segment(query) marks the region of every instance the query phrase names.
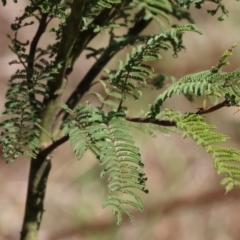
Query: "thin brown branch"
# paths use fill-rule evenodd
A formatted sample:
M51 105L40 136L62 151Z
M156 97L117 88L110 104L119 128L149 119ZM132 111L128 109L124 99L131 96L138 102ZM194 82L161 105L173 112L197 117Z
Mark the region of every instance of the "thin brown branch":
M165 120L157 120L159 119L154 120L149 118L136 118L126 117L126 121L127 120L131 122L142 123L149 123L162 126L171 127L176 127L176 123L171 121Z
M65 137L62 137L59 139L55 141L49 146L41 151L41 156L44 158L48 156L51 152L59 146L66 142L69 138L68 136L63 136Z
M149 123L158 125L162 126L171 127L176 127L176 123L171 121L166 120L162 120L147 118L138 118L126 117L126 120L133 122L140 123ZM227 100L224 100L224 101L211 107L207 108L199 108L199 110L194 114L202 115L213 112L227 106L227 107L230 106Z
M108 47L99 59L95 63L84 77L80 83L78 85L66 102L67 105L71 108L75 107L75 106L82 97L89 89L90 88L92 83L96 77L113 56L119 52L124 46L125 45L129 44L129 41L127 41L121 45L117 44L114 44ZM141 19L131 28L130 28L127 35L132 36L137 36L144 29L148 26L151 21L152 20L147 20ZM63 114L63 110L59 110L61 111L57 114L56 120ZM67 113L64 113L63 119L66 119L68 115Z
M32 70L34 65L34 60L36 51L39 41L42 36L42 35L46 29L46 28L48 24L47 17L48 19L48 14L42 14L42 18L41 19L36 33L31 43L29 53L29 59L27 68L30 70ZM28 80L31 79L31 74L29 77L28 75ZM29 72L32 74L32 71Z
M131 122L142 123L146 123L153 124L161 126L170 127L176 127L176 123L168 120L162 120L147 118L132 117L126 116L126 120ZM205 108L200 108L195 114L203 115L209 113L213 112L227 106L228 108L229 104L226 100L209 108L203 109ZM47 156L49 154L55 149L62 144L68 140L68 136L64 136L59 139L42 151L43 156Z
M205 108L201 108L195 113L201 115L213 112L220 109L221 108L225 107L229 107L230 106L227 100L224 100L224 101L209 108L206 108L204 109Z

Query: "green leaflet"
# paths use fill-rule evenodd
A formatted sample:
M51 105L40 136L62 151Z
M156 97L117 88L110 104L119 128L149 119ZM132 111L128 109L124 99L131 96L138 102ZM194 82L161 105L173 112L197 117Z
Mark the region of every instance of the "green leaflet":
M116 7L117 5L120 11L118 12L121 12L121 7L122 1L120 0L90 0L85 2L85 11L83 19L83 23L82 30L93 29L94 32L98 32L104 29L111 28L115 28L120 26L120 25L113 22L107 22L103 25L92 24L89 22L95 18L105 9L110 9Z
M74 147L75 156L79 159L83 157L84 153L89 149L96 157L100 162L100 164L105 166L105 167L101 174L101 178L108 174L109 180L108 186L109 188L110 194L106 199L103 205L104 207L109 206L113 207L113 212L117 217L117 224L121 224L122 218L122 213L125 212L129 217L132 223L135 221L129 210L127 209L127 205L133 206L142 212L143 210L143 203L140 197L135 192L137 189L146 193L149 191L145 188L145 183L147 179L142 169L144 165L142 163L138 148L134 144L129 125L124 116L124 112L109 112L106 116L100 108L93 108L87 103L84 104L80 104L73 110L68 109L67 105L60 105L63 109L71 114L73 119L66 120L62 123L61 128L65 135L69 136L69 144Z
M61 66L60 62L48 60L56 54L56 43L46 48L37 47L38 37L35 38L33 45L30 45L30 41L23 42L18 39L18 31L27 26L34 24L33 18L36 17L36 12L40 11L44 15L41 20L42 27L38 30L39 38L45 30L45 25L47 25L47 15L50 19L54 15L55 18L66 19L69 14L64 14L69 7L69 2L64 1L56 6L55 1L31 1L25 10L22 16L16 17L15 21L11 24L11 28L14 33L13 37L8 36L11 42L10 48L17 58L8 64L17 64L21 67L13 74L9 80L9 87L6 96L7 101L5 105L5 110L0 125L3 129L1 133L2 137L0 143L3 147L3 158L8 162L14 161L21 155L26 155L35 158L39 151L39 136L40 130L45 131L41 127L41 123L44 106L42 99L49 97L49 90L48 83L54 80L54 74L58 72ZM30 48L29 54L26 55L28 44ZM7 1L2 1L5 5Z
M211 0L211 2L217 5L215 9L209 9L208 8L207 13L213 16L219 11L223 12L222 13L222 14L218 19L219 21L223 21L225 19L229 12L227 8L222 4L222 0L218 1L213 1ZM194 3L195 7L199 9L202 7L202 3L203 4L207 1L203 0L177 0L173 2L174 7L183 7L189 9L190 5Z
M240 168L239 164L240 160L240 151L232 148L220 147L215 145L226 141L230 138L225 135L213 132L216 127L212 125L207 124L204 117L196 114L189 114L181 115L172 111L168 109L165 109L165 113L169 120L176 122L178 128L183 131L183 137L190 137L195 140L197 145L201 145L214 159L214 168L217 170L218 174L224 174L225 178L221 182L221 184L225 185L226 191L230 191L234 186L240 186Z
M13 38L9 37L12 43L10 49L17 55L17 60L13 60L10 64L20 64L21 68L9 80L10 87L6 95L7 101L5 105L4 118L0 124L2 129L0 142L3 146L3 158L9 163L23 154L35 158L39 151L49 150L47 146L39 146L39 130L46 131L50 139L52 133L40 127L46 101L50 95L54 99L64 88L54 92L49 92L51 85L47 86L49 81L54 81L54 77L60 72L66 77L72 70L75 61L85 49L92 51L87 57L96 57L98 66L93 65L88 81L91 83L102 68L116 53L128 45L134 46L123 62L119 60L119 68L115 70L105 70L107 77L100 81L106 93L106 98L98 93L93 93L102 103L101 108L92 107L89 103L77 105L73 110L64 105L60 106L72 117L62 122L61 129L68 138L77 159L81 159L89 149L104 167L100 177L108 176L108 186L110 193L103 205L112 207L114 213L117 217L117 223L121 224L123 212L128 215L132 224L135 220L128 207L133 207L143 212L143 203L139 195L139 190L146 193L145 183L147 179L144 173L140 153L131 134L131 126L151 135L156 131L167 133L173 131L167 127L150 124L146 125L128 122L122 104L131 97L138 101L142 94L139 84L144 85L150 79L154 78L154 70L149 66L148 62L161 59L160 51L172 49L175 57L183 49L182 36L187 31L201 33L193 24L187 24L180 26L174 25L167 31L167 25L172 25L172 17L179 19L186 19L192 23L191 15L184 9L188 9L193 2L198 9L205 0L196 1L140 0L123 1L119 0L92 0L82 1L83 18L74 35L74 40L71 44L69 52L62 58L59 44L66 30L68 40L68 31L65 27L69 19L72 1L68 0L60 1L31 1L24 11L23 15L17 18L11 26L12 30L15 34ZM190 98L191 94L198 96L223 96L233 106L237 105L240 99L239 78L239 70L229 73L221 72L220 68L228 63L227 59L231 54L231 49L225 52L217 66L213 69L186 76L162 93L151 107L150 116L154 118L158 115L161 120L168 120L159 116L160 108L165 100L175 94L183 94ZM179 128L184 130L184 137L191 136L198 144L203 146L215 159L215 167L219 173L223 173L227 176L222 182L228 190L239 183L239 166L235 164L239 159L239 151L232 149L217 147L213 144L228 140L226 136L212 132L213 127L204 123L204 119L189 115L180 116L166 111L166 116L170 119L177 122ZM39 47L39 40L44 33L49 22L57 18L60 24L50 31L55 34L55 42L44 48ZM21 28L34 24L32 18L40 22L35 38L22 43L17 37ZM87 44L102 30L109 30L109 45L96 50ZM161 28L162 34L147 36L138 35L151 20L157 22ZM213 16L220 9L223 15L218 20L223 20L228 11L220 1L211 1L217 4L217 9L207 11ZM73 102L78 102L84 92L90 86L83 86L83 93L77 95ZM118 36L115 28L121 28L128 34ZM107 113L103 111L103 104L109 105L110 109ZM161 89L163 79L159 80L155 85ZM30 48L29 54L26 54L28 44ZM55 125L55 119L49 125ZM2 0L3 6L8 1ZM60 64L58 58L64 59ZM50 61L54 56L56 60Z
M143 204L141 198L133 192L128 189L137 189L147 193L148 192L145 188L145 181L147 180L143 171L142 170L143 164L142 164L138 148L134 146L134 142L132 137L130 133L130 129L127 122L125 118L115 117L115 113L109 113L109 119L108 123L109 135L108 137L109 141L105 148L104 147L100 156L100 162L106 166L101 175L103 177L108 173L110 177L109 182L109 189L112 194L106 198L103 206L105 207L109 205L113 207L113 211L117 216L117 224L121 224L122 219L121 215L124 211L128 216L133 224L135 220L128 209L123 206L126 205L130 205L136 208L142 212L143 210ZM126 194L134 198L135 201L127 200L123 199ZM117 194L118 191L121 194Z
M37 96L47 97L48 91L47 85L41 83L42 80L53 81L53 77L50 77L53 72L59 67L47 62L41 61L36 68L42 67L40 71L29 72L25 69L16 72L10 80L10 86L6 94L7 101L5 105L5 110L3 114L4 119L1 121L0 126L4 128L1 134L2 138L0 142L3 146L3 157L7 162L11 162L18 158L21 155L26 155L35 158L39 147L39 125L41 121L41 114L44 107L43 103L37 99ZM31 74L31 78L27 77Z
M69 142L72 147L74 144L74 152L77 159L81 159L86 151L90 149L98 158L100 153L100 149L96 141L105 141L106 135L106 127L103 122L105 122L103 113L100 109L96 108L91 108L89 104L85 103L87 104L79 105L73 110L68 109L66 105L60 105L65 111L69 111L74 118L73 120L65 120L60 127L63 130L64 134L69 136Z
M162 1L156 0L149 0L143 1L137 0L133 0L130 5L130 6L135 7L146 10L145 11L145 19L154 19L160 26L163 31L167 30L166 29L166 26L162 20L157 17L159 16L167 21L170 26L171 24L171 18L169 13L172 13L172 7L171 3L167 0L160 0Z
M166 50L172 47L174 50L175 54L183 48L181 41L181 36L184 32L188 31L192 31L201 34L201 33L194 25L190 24L185 24L187 25L177 26L172 28L163 34L157 35L149 39L145 44L141 44L136 47L133 47L131 54L127 54L125 62L121 61L119 63L119 70L115 73L109 70L105 70L107 76L106 80L111 84L111 90L104 81L100 81L104 88L107 95L104 99L99 93L94 93L102 103L110 106L113 110L117 110L117 107L113 100L108 97L116 98L116 100L120 100L120 106L122 101L126 101L128 96L130 96L137 100L141 97L142 93L139 89L139 87L134 83L139 82L146 84L147 80L154 77L153 70L146 62L158 60L162 57L158 52L162 49Z
M157 98L151 106L149 116L154 117L160 112L160 108L165 100L169 98L174 94L193 94L197 96L215 96L219 97L223 96L226 98L229 96L234 96L236 101L231 104L236 106L236 103L240 101L240 90L239 86L240 78L240 68L232 72L227 72L208 70L193 74L186 75L177 82L173 84L169 87L161 94Z

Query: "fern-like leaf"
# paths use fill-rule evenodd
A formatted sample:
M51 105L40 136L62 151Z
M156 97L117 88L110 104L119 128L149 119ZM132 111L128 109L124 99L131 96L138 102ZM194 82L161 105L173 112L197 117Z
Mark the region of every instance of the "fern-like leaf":
M35 158L39 147L39 126L41 122L41 114L44 107L43 103L37 99L37 96L47 97L48 91L47 85L41 83L41 81L52 81L55 79L50 75L58 70L58 66L53 65L50 63L42 61L42 65L36 66L34 71L31 75L31 79L28 79L28 71L25 69L17 71L10 80L10 87L6 94L6 99L8 100L5 105L5 110L2 115L6 118L0 124L3 129L1 136L3 136L0 142L3 146L3 158L8 162L13 161L21 155L26 155Z
M161 19L158 18L160 17L166 20L170 26L171 22L170 14L168 14L172 12L172 7L171 3L167 0L160 0L162 1L156 0L149 0L143 1L137 0L133 0L130 5L131 6L137 7L145 10L145 19L154 19L160 26L163 31L167 30L166 29L166 26Z
M166 115L171 121L176 122L177 127L183 131L183 137L191 137L196 141L197 145L201 145L214 159L214 167L219 174L225 174L225 178L221 182L221 184L225 185L226 191L230 191L234 186L240 186L240 151L235 149L217 146L215 144L223 143L229 139L229 137L225 135L213 132L216 127L212 125L207 124L204 117L196 114L189 114L181 115L170 110L166 109L165 112Z
M165 100L169 98L174 94L180 94L189 95L193 94L196 96L212 96L220 98L222 96L228 101L229 105L234 106L238 105L238 102L240 102L240 90L239 86L240 76L240 70L238 69L232 72L224 72L220 69L226 65L230 65L227 59L231 56L234 49L239 43L236 43L223 53L219 61L219 63L210 70L203 71L198 73L186 75L177 82L173 84L169 87L161 94L157 98L152 105L150 111L149 115L153 118L160 112L160 108Z
M109 206L113 206L113 211L117 216L117 224L120 224L122 220L122 213L125 212L130 218L131 222L134 222L134 218L126 207L128 205L134 207L143 212L143 203L141 199L133 190L139 190L147 193L148 191L145 187L145 183L147 179L142 169L144 165L141 161L139 150L134 144L133 138L130 132L129 124L125 118L125 113L121 111L119 112L110 112L105 116L103 112L100 108L93 108L87 103L78 105L75 109L71 110L65 105L61 105L62 108L70 113L73 119L65 120L61 126L64 134L69 136L69 141L70 145L74 145L74 153L79 160L88 149L99 159L101 165L104 165L105 167L101 174L101 178L108 174L109 180L109 184L108 185L111 195L107 197L103 205L104 207Z
M140 157L139 149L134 146L134 141L130 133L129 125L123 116L122 119L118 113L111 112L113 113L109 113L108 130L109 128L108 143L102 151L100 158L100 162L106 166L101 175L103 178L108 172L109 178L109 189L112 194L111 196L107 197L104 203L104 207L109 205L113 206L113 211L118 217L117 224L120 224L122 219L120 216L122 211L128 214L132 223L134 222L134 217L130 213L123 205L130 205L137 208L139 211L143 211L143 204L141 198L129 189L137 189L147 193L148 192L145 187L145 181L147 180L143 171L142 172L143 164ZM126 201L126 195L133 198L135 201L128 199ZM121 192L118 195L117 192Z
M102 103L111 105L115 110L116 106L111 102L105 101L110 97L118 96L116 97L119 101L119 94L121 97L121 102L126 101L128 96L132 96L136 100L141 97L141 92L137 86L136 87L136 82L140 82L146 85L146 79L153 78L153 69L145 62L153 61L157 60L161 58L159 51L162 49L166 50L173 47L175 54L183 48L181 41L181 37L184 32L188 31L192 31L202 34L195 26L191 24L186 25L178 26L172 28L168 31L163 34L157 35L149 39L146 44L141 44L136 47L132 48L131 54L127 54L125 62L121 61L119 63L119 68L117 72L113 73L112 71L106 70L105 71L107 75L107 79L113 88L110 90L104 86L107 96L106 98L101 97L99 94L95 94L99 99Z

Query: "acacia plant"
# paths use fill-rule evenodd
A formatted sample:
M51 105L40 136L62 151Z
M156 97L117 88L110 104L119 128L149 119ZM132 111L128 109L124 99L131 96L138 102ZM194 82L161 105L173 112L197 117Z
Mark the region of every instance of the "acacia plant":
M156 72L148 63L160 60L162 51L169 51L177 58L179 51L185 50L182 38L185 32L194 32L191 34L202 34L193 23L189 8L191 4L200 10L205 0L38 0L30 0L23 13L11 25L10 48L17 57L9 64L16 64L20 67L9 80L9 88L6 94L6 102L1 123L1 143L3 150L3 158L8 163L15 161L22 154L31 158L25 213L21 233L20 240L36 240L42 218L45 192L51 167L51 152L67 141L72 147L77 159L81 159L86 151L90 150L104 169L99 176L108 178L109 193L102 207L109 206L117 218L117 224L122 223L122 214L127 214L133 223L135 220L128 207L136 207L140 212L144 210L142 201L139 195L141 191L148 194L143 159L131 133L131 128L136 128L148 134L160 134L170 130L180 132L184 138L191 137L211 155L214 160L214 167L219 174L224 174L221 184L225 185L227 191L240 184L240 150L219 146L218 144L226 141L229 137L214 131L215 126L209 125L203 115L217 110L223 107L238 106L240 99L240 69L230 72L221 71L223 66L228 64L228 58L237 44L225 51L217 64L204 71L184 76L167 87L163 88L170 78L163 73ZM197 112L179 113L163 107L163 102L175 94L183 94L190 100L202 96L206 99L212 96L218 99L218 103L210 105L203 104ZM60 100L65 90L68 76L74 69L75 62L83 54L87 53L83 50L88 50L87 58L95 58L95 62L84 77L80 81L65 103ZM151 85L159 89L159 95L142 116L129 116L126 101L139 100L144 85ZM208 0L210 8L207 12L212 15L217 14L221 22L229 12L220 0ZM118 69L104 69L105 65L121 50L129 45L132 49L120 63ZM93 83L100 84L106 93L91 92L100 102L97 107L88 102L81 102L82 96L90 91ZM55 36L55 41L44 48L39 47L42 35L46 33L49 22L57 19L58 25L50 30ZM88 46L91 40L97 37L103 30L109 34L108 46L97 49ZM25 42L18 38L20 29L35 25L36 31L34 37ZM159 33L154 35L144 35L140 34L153 20L159 24ZM189 24L179 25L172 25L172 19L187 20ZM95 79L101 73L101 79ZM6 5L6 0L1 1Z

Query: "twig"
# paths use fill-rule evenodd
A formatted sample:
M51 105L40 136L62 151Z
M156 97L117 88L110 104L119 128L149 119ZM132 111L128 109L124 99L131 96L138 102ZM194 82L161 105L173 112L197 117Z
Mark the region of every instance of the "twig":
M127 116L125 117L127 121L139 123L148 123L162 126L169 127L176 127L176 123L168 120L162 120L147 118L142 118L136 117L138 118L130 117ZM228 108L229 104L225 99L225 101L206 109L201 108L194 114L203 115L212 112L213 112L227 106ZM52 151L59 146L68 140L68 136L65 136L56 141L44 150L43 150L42 154L45 156L47 156Z
M47 156L54 150L59 146L66 142L69 138L68 136L63 136L65 137L62 137L59 139L55 141L50 145L46 148L41 151L41 155L44 159Z
M126 117L127 120L132 122L143 123L149 123L158 125L162 126L171 127L176 127L176 123L171 121L166 120L162 120L147 118L138 118ZM199 110L194 114L202 115L213 112L227 106L228 107L230 106L227 100L224 100L224 101L209 108L203 109L205 108L199 108Z
M89 89L92 83L96 77L113 56L117 54L124 46L125 45L129 44L129 41L124 42L120 47L118 43L113 46L109 46L105 51L102 56L98 59L78 85L66 102L69 108L73 108L78 102L82 97L84 93L86 93ZM129 30L127 35L132 36L136 36L152 21L148 20L144 20L142 19L138 22L130 29ZM62 109L56 116L56 121L63 113ZM66 119L68 115L69 114L65 113L63 119Z
M176 127L176 123L171 121L165 120L157 120L159 119L154 120L150 118L138 118L126 117L126 121L127 120L131 122L142 123L149 123L162 126L171 127Z
M229 107L230 105L227 100L224 100L224 101L209 108L204 108L206 109L202 108L198 108L200 109L195 113L201 115L216 111L217 110L224 107Z

